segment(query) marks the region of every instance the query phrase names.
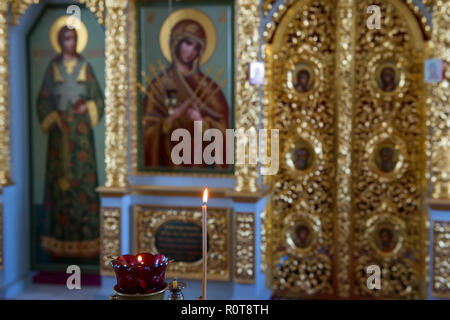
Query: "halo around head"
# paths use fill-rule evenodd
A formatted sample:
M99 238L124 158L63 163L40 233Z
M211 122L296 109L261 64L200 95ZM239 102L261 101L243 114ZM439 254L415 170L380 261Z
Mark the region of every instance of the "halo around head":
M50 29L49 36L51 45L56 52L59 53L62 51L58 42L58 34L61 29L65 26L70 26L74 29L77 34L77 45L76 52L81 53L85 48L87 44L88 38L88 33L85 24L79 19L73 16L69 15L65 15L60 17L54 21Z
M208 16L201 11L196 9L181 9L174 12L164 20L160 30L159 39L160 48L163 55L167 61L172 62L172 58L170 50L170 37L172 28L179 22L186 19L193 20L202 26L206 34L206 47L200 61L200 65L202 65L210 59L216 49L217 35L214 24Z

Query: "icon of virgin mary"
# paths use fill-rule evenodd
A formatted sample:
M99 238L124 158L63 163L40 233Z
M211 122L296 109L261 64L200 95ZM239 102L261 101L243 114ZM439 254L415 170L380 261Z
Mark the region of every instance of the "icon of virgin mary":
M168 68L154 78L148 87L143 101L144 119L143 130L144 156L144 167L175 167L171 159L171 150L178 142L171 141L171 132L178 128L185 128L194 138L194 121L202 121L203 132L211 127L220 130L225 138L225 129L229 128L229 109L227 101L221 89L214 81L200 70L200 65L204 59L205 51L211 51L207 43L207 31L198 20L184 18L176 23L171 30L169 43L170 57L165 57L172 62ZM215 168L226 168L225 164L213 164ZM183 163L182 167L193 167L193 165ZM197 167L206 167L206 165L195 165ZM192 156L191 164L195 163ZM192 137L192 151L194 149ZM223 149L223 155L227 155Z
M95 258L99 251L99 199L95 189L97 185L97 173L93 129L102 117L104 106L102 93L91 66L80 53L87 42L87 30L80 20L80 27L76 28L66 25L68 16L64 16L55 21L51 29L50 36L55 50L60 52L51 61L46 70L37 101L37 111L42 131L48 135L44 196L44 205L47 219L45 235L41 237L41 247L55 258L68 257Z

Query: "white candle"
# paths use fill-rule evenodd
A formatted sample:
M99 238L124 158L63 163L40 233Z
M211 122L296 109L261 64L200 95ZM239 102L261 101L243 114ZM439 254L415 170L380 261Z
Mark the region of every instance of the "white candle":
M203 263L203 269L202 290L202 299L206 301L206 296L207 274L207 209L208 191L206 187L203 193L202 217L202 245L203 253L202 251Z

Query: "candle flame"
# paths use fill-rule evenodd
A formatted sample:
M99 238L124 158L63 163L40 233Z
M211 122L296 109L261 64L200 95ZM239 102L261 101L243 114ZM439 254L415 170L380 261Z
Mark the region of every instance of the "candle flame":
M203 194L203 203L205 203L206 205L208 198L208 190L209 189L205 188Z
M142 257L139 255L137 259L139 263L142 263Z

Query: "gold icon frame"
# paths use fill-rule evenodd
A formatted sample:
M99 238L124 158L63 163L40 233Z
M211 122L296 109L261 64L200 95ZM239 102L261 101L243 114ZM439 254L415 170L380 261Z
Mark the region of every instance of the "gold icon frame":
M288 252L294 256L301 257L299 258L306 256L315 252L322 242L321 225L320 220L316 217L308 214L304 212L295 212L287 215L284 221L285 228L284 230L285 236L285 240L288 246ZM310 231L311 241L307 247L303 248L298 247L295 242L295 236L296 228L303 225L307 226Z

